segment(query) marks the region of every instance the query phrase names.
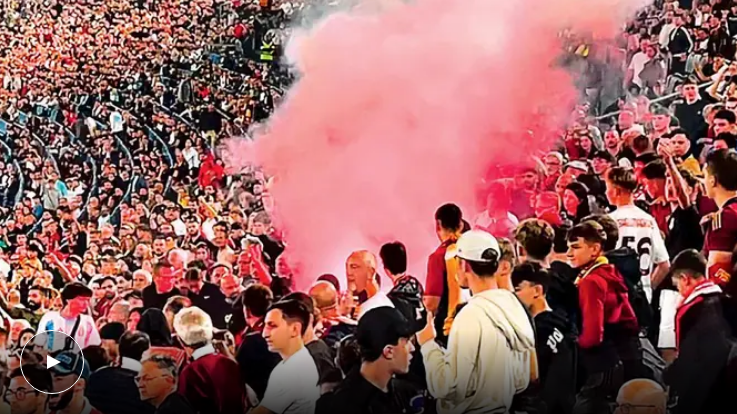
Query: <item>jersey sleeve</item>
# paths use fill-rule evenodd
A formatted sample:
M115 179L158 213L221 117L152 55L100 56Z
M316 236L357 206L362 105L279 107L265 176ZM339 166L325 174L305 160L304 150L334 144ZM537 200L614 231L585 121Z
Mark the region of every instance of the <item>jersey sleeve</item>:
M708 252L716 251L727 252L732 252L737 242L737 212L730 210L723 210L716 219L712 220L711 229L708 234L705 247Z
M436 252L428 257L427 273L425 291L425 296L441 297L443 293L443 290L446 265L444 255L443 255Z
M652 242L653 243L652 248L653 249L652 256L652 263L656 265L670 260L669 256L664 240L656 222L653 222L654 227L653 231Z

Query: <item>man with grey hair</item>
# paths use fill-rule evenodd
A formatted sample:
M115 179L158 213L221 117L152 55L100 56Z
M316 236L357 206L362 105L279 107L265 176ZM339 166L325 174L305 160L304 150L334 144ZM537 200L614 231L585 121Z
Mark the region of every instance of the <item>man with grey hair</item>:
M217 354L212 344L214 326L209 315L200 308L193 306L182 310L175 315L174 322L174 329L182 344L187 354L192 360L182 372L178 385L178 392L188 400L197 412L203 413L240 414L244 412L245 391L238 364L225 356Z
M178 373L179 367L175 359L168 355L154 354L149 354L141 361L142 365L140 372L135 378L142 401L144 401L155 407L155 414L196 414L190 403L181 395L177 393Z

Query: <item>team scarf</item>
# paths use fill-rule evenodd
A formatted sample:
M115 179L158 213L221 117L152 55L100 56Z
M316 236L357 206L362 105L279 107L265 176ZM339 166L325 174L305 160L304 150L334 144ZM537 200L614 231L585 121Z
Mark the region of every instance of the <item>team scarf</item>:
M590 274L596 269L602 266L609 264L608 259L604 256L600 256L593 261L593 262L582 269L579 275L576 279L574 283L577 287L581 281Z
M681 297L678 303L675 321L676 323L676 347L679 348L681 336L681 322L682 318L690 308L704 301L704 296L715 294L721 294L722 290L717 283L710 279L707 279L693 287L683 295Z

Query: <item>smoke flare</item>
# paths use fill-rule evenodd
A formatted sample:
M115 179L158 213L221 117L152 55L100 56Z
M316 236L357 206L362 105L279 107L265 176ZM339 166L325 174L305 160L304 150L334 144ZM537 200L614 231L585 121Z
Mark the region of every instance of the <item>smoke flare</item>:
M436 245L433 216L436 207L449 201L461 205L467 215L473 213L478 182L493 165L525 163L531 154L547 148L578 96L568 72L555 64L562 51L561 33L564 28L602 38L614 35L625 18L642 5L643 0L573 0L463 1L419 0L333 14L295 37L288 48L289 57L302 74L254 144L236 138L227 143L230 165L237 168L254 159L276 178L272 189L279 226L286 231L290 258L301 264L300 288L309 283L320 273L333 272L342 277L344 261L350 251L363 248L376 252L383 241L400 240L407 244L412 273L424 279L424 261Z

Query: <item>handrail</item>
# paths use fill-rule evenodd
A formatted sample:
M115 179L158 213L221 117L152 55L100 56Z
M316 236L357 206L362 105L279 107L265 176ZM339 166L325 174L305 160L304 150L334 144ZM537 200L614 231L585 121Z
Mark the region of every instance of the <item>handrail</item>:
M111 218L116 216L120 209L120 207L125 201L130 199L132 194L134 185L138 178L133 169L131 172L131 177L126 191L121 199L113 209L110 214ZM110 131L110 134L114 137L118 147L124 152L129 161L132 170L135 165L131 152L123 140L118 136ZM102 123L93 117L91 117L101 131L105 131L108 129L106 125Z
M169 146L164 140L154 129L147 125L138 117L130 111L106 101L106 105L118 111L128 113L133 118L137 120L143 127L147 134L148 139L153 142L158 142L162 149L162 153L169 165L169 169L173 169L174 163L174 159L172 156ZM168 192L171 187L172 182L172 178L170 174L165 185L164 194Z
M174 169L174 160L169 149L169 147L165 142L155 131L155 130L147 125L144 125L144 127L150 140L154 140L159 142L164 152L165 157L168 161L170 171ZM167 181L165 185L163 194L166 195L171 188L173 179L173 175L169 174Z
M86 162L90 164L92 171L92 178L83 204L80 209L83 215L86 210L91 198L98 189L98 176L97 165L94 158L84 151L79 151L85 158L83 162ZM60 151L59 156L60 157L67 151L71 151L77 140L76 135L67 127L55 121L53 121L56 125L60 126L65 133L67 133L70 138L70 142L72 146L63 147Z
M15 195L14 205L20 203L22 199L23 189L25 184L24 175L20 169L20 165L17 159L12 155L13 153L11 148L4 139L0 139L0 144L4 147L8 154L8 156L13 164L18 178L18 188ZM7 197L10 186L5 192L5 197ZM0 134L0 136L5 136L5 134Z
M650 105L658 103L672 99L680 95L680 92L673 92L673 93L656 98L650 101ZM619 110L593 118L598 121L618 115L623 111ZM700 89L713 85L714 81L708 81L697 86Z
M130 199L133 189L134 185L138 178L133 169L127 190L124 194L120 201L115 208L111 212L110 216L112 217L116 216L121 206L125 201ZM126 154L132 169L134 166L134 160L130 151L121 138L115 136L116 141Z
M61 175L60 172L57 161L50 151L48 147L38 135L32 132L31 131L31 136L33 140L37 142L42 148L45 153L47 159L51 161L57 174Z

